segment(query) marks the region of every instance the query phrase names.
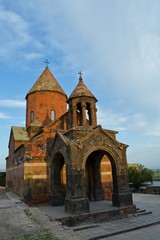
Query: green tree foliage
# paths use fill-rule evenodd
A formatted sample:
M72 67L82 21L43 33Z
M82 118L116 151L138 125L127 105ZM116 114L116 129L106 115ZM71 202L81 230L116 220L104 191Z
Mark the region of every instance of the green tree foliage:
M153 169L154 177L153 175L153 180L157 180L160 181L160 169L155 169L154 171Z
M137 190L139 189L142 183L147 182L152 182L153 180L153 176L154 174L152 170L146 168L142 165L141 165L137 168L132 166L128 168L129 179L129 183L132 184L133 187Z

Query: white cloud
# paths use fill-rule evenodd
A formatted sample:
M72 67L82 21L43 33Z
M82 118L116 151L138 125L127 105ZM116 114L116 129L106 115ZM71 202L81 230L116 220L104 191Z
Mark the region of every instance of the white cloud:
M111 92L114 91L113 93L120 97L124 96L128 100L128 104L132 104L137 107L155 109L159 107L160 97L159 91L160 87L160 74L159 70L160 64L160 47L159 49L160 36L159 31L156 31L157 24L154 18L154 14L156 9L152 7L152 16L148 7L145 14L142 9L144 3L138 4L139 8L135 9L136 3L123 5L124 9L121 7L121 11L117 10L119 5L116 0L116 6L105 2L99 3L87 1L85 4L82 0L79 4L73 2L72 11L68 11L74 32L71 39L61 35L61 39L65 38L66 42L63 46L63 50L69 58L70 63L74 61L78 62L82 61L87 67L97 73L96 78L99 78L97 85L101 86L104 90L109 88ZM149 22L152 21L153 28L151 32ZM74 52L74 59L70 57L72 52ZM66 45L71 47L67 49ZM78 51L78 49L83 49L82 51ZM100 76L103 75L103 80ZM111 10L112 14L108 12ZM135 21L136 17L139 19ZM70 40L70 44L67 43ZM133 20L133 15L135 19Z
M13 11L9 10L7 10L1 6L0 7L0 27L1 31L0 38L1 45L0 46L0 57L4 59L10 59L11 57L18 60L18 58L23 58L23 54L31 49L41 50L43 48L43 44L37 39L31 35L30 30L30 26L28 22L24 19L22 15L19 15Z
M143 144L145 145L140 145L133 148L134 147L128 149L128 162L131 163L137 163L137 162L143 165L146 165L144 166L152 169L157 168L159 168L160 170L160 144Z
M1 112L0 113L0 119L9 119L9 117L5 114Z
M160 137L160 121L158 122L157 122L149 127L146 132L146 135L150 135Z
M104 110L104 111L98 107L97 115L98 121L98 123L102 125L102 127L106 128L108 129L125 131L126 129L125 123L126 124L128 119L120 114L112 112L111 110Z
M19 108L25 108L26 104L26 102L24 101L16 100L6 99L2 100L4 99L0 100L0 106L4 107Z
M42 53L32 52L28 53L26 53L23 55L24 59L25 59L29 61L35 60L40 58L44 55Z
M146 118L143 114L137 113L127 115L122 113L116 113L109 109L107 110L103 110L100 108L98 108L98 118L99 122L106 126L106 127L116 128L118 130L120 129L124 131L125 130L134 129L138 130L139 129L144 129L148 124Z
M156 118L154 122L152 119L148 119L147 117L148 116L141 113L135 113L127 115L126 114L121 112L121 113L114 112L111 110L110 109L106 110L102 110L102 109L98 107L97 116L98 114L98 122L104 127L108 129L111 129L116 130L122 132L126 132L129 134L138 132L140 135L147 136L160 136L160 119L158 122Z

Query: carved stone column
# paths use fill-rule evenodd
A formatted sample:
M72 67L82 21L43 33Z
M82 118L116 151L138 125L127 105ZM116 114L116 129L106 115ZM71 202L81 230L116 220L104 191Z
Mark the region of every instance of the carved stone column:
M91 126L96 126L97 124L96 110L94 103L93 105L92 103L90 107L91 111Z
M89 201L87 197L86 198L84 179L84 170L80 169L72 169L74 168L67 170L67 195L65 201L65 211L69 213L84 213L89 211Z
M84 103L81 104L82 110L82 126L85 126L86 124L86 104Z
M73 127L76 126L77 126L77 108L78 107L74 106L72 108L72 117Z
M125 164L123 163L117 165L117 188L116 186L113 190L112 199L113 206L117 206L120 207L133 205L132 194L129 187L128 180L128 175L127 166L123 165Z

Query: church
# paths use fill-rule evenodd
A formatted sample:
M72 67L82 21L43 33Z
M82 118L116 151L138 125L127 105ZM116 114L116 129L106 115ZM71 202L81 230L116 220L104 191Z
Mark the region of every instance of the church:
M96 106L97 100L90 90L86 86L80 73L79 80L77 85L69 97L68 97L47 66L38 79L26 95L26 123L25 127L17 126L12 126L9 141L9 153L6 159L6 187L20 195L27 204L31 206L40 204L49 203L54 206L65 205L65 212L74 213L79 213L88 212L90 201L98 201L108 199L112 200L112 205L118 207L124 207L133 205L131 192L129 188L126 150L128 145L119 142L116 138L117 131L103 129L102 126L97 124L97 110Z

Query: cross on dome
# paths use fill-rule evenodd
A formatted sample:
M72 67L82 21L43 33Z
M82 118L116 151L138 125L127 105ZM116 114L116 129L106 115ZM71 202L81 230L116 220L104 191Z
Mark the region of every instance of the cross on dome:
M46 66L47 68L49 63L50 65L50 63L47 59L43 62L47 65Z
M82 77L83 73L81 71L77 74L79 74L79 80L82 80Z

